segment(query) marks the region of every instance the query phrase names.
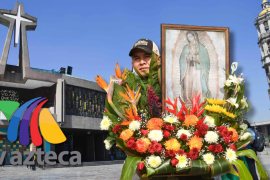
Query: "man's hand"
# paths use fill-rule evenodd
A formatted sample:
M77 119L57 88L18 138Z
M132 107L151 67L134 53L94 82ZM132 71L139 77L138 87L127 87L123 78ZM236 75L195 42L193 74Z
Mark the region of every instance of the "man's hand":
M249 144L253 144L254 142L254 140L251 140Z

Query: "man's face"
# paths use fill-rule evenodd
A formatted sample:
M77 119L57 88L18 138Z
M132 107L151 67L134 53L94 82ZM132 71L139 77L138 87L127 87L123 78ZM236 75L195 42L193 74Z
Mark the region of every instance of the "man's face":
M132 67L137 69L142 76L146 76L145 72L143 71L149 72L149 68L151 59L151 54L149 54L144 51L140 49L136 49L133 54L132 59Z

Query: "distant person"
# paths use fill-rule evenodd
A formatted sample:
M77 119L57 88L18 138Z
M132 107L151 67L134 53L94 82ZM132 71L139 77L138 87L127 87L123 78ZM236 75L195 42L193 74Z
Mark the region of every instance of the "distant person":
M256 170L255 160L247 157L245 155L246 162L247 160L248 167L253 178L253 180L259 180ZM249 122L248 121L244 121L246 122L244 123L248 125L247 133L248 131L253 137L251 141L246 147L242 148L243 149L250 149L254 151L257 156L256 150L253 147L254 142L256 138L256 135Z
M4 158L2 164L0 164L0 168L1 166L3 171L3 169L6 161L6 158Z

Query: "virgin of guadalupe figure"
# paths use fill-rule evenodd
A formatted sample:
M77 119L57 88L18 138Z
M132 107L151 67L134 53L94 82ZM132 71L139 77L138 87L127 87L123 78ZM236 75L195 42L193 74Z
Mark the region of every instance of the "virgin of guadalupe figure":
M200 102L204 102L204 98L211 98L211 93L209 89L208 84L210 65L210 61L208 52L204 45L199 42L198 35L196 31L187 31L186 36L188 43L184 47L179 60L180 66L180 81L182 92L182 97L185 102L187 107L191 107L192 103L193 91L197 95L201 92Z

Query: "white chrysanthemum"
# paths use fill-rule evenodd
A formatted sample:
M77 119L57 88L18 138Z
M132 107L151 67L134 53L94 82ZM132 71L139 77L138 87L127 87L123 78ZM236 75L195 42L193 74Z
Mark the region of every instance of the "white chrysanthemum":
M164 119L164 121L171 124L175 123L179 123L179 121L176 116L172 115L167 115Z
M215 159L214 155L210 153L205 154L203 155L203 159L206 163L206 164L210 165L214 163Z
M246 132L245 134L240 137L241 142L242 141L245 140L252 135L250 134L252 133Z
M148 137L151 141L157 141L158 142L162 140L163 138L163 132L160 130L153 130L149 132Z
M104 140L105 147L108 151L112 146L110 142L110 140Z
M161 165L162 161L160 157L158 156L151 155L148 159L147 162L150 167L155 168L156 168Z
M218 141L218 137L219 137L217 133L213 131L207 131L207 134L206 134L204 139L209 143L216 143Z
M225 156L226 158L230 163L236 160L237 158L235 151L229 148L228 148L225 153Z
M204 119L204 123L210 127L215 127L216 126L215 123L215 119L214 118L210 116L206 116L205 121Z
M175 135L179 138L180 138L182 134L188 135L187 136L189 139L192 135L189 130L181 129L177 131L177 135Z
M177 168L182 168L187 167L188 163L188 160L186 156L184 155L176 155L176 160L177 158L178 162L176 165Z
M108 130L110 126L112 123L110 119L106 116L104 116L102 122L101 120L100 126L101 130Z
M141 125L142 124L138 121L132 121L129 125L129 129L133 131L138 130L140 129Z

